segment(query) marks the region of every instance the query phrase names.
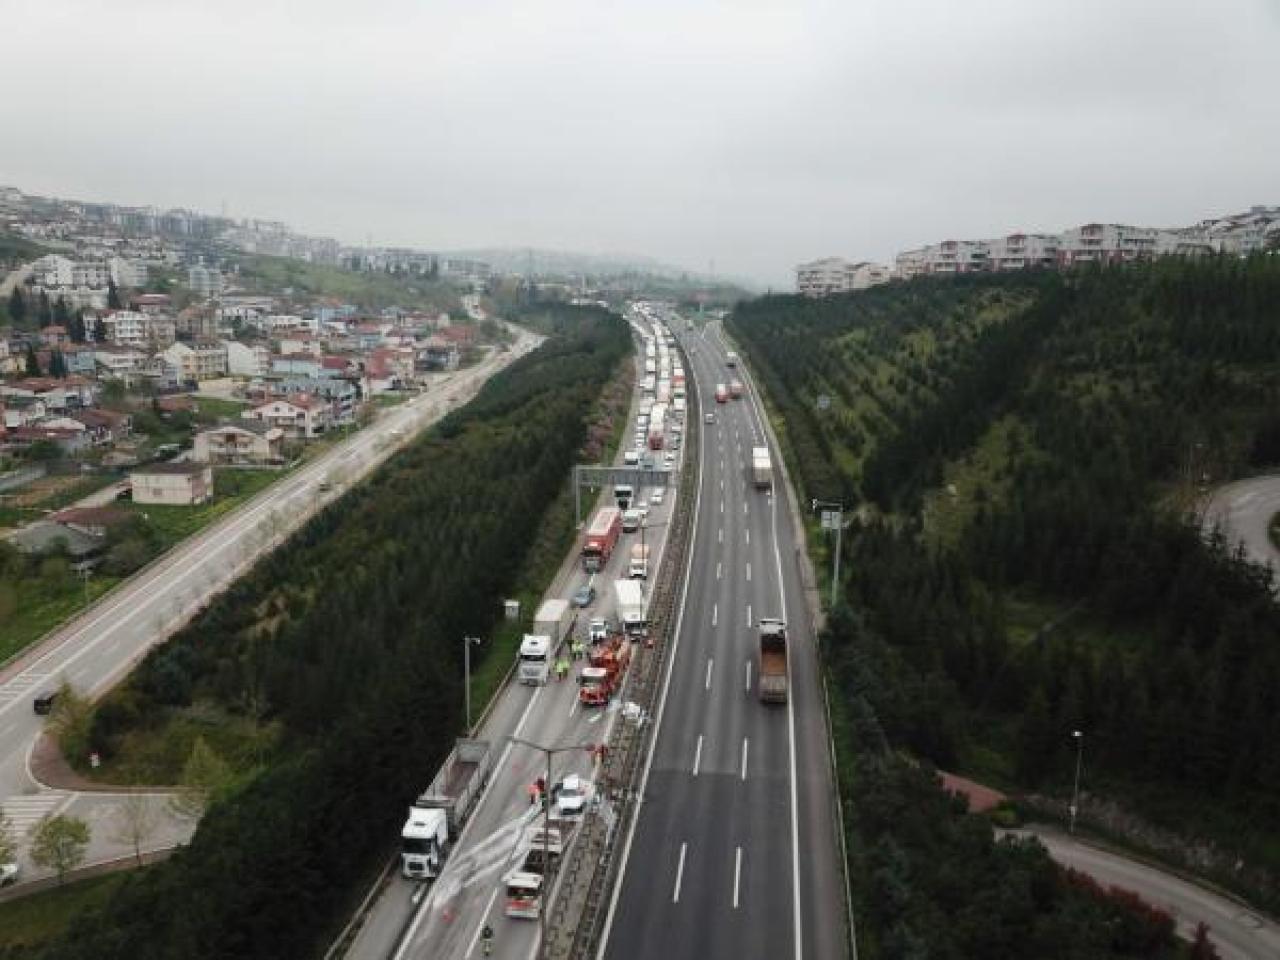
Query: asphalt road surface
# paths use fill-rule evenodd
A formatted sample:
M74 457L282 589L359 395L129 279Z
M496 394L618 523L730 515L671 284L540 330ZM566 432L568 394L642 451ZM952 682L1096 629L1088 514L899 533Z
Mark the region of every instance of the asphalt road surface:
M32 696L67 679L80 691L97 696L115 683L148 651L309 516L371 470L417 431L466 400L500 367L535 347L541 339L524 331L509 354L495 353L474 368L453 373L436 388L390 411L344 443L275 484L242 507L169 552L61 629L0 670L0 804L18 829L24 851L26 831L47 813L67 813L88 819L95 829L86 864L132 854L128 845L112 838L109 826L121 802L121 795L51 790L39 783L30 770L30 753L44 721L32 711ZM164 848L189 836L195 825L175 820L157 800L159 822L147 849ZM47 874L24 860L24 878L33 879Z
M1272 543L1268 534L1268 526L1272 517L1280 512L1280 476L1273 475L1242 480L1222 487L1214 492L1203 512L1203 521L1206 531L1218 526L1226 537L1229 550L1241 543L1250 559L1268 566L1280 578L1280 552Z
M583 708L578 704L575 677L538 687L511 682L501 693L475 736L490 742L497 759L488 788L451 851L441 877L429 885L395 876L373 901L346 956L363 960L422 958L441 960L479 956L479 933L487 922L495 931L493 958L531 958L539 946L539 923L505 916L502 877L516 866L519 835L537 813L528 798L528 785L547 772L544 753L508 742L509 735L550 747L604 743L619 714L620 699L615 698L608 708ZM631 546L640 541L640 533L623 534L604 571L588 576L574 555L567 559L547 596L567 598L589 579L597 589L597 601L580 613L574 629L584 637L590 617L606 616L616 621L613 582L625 576ZM645 536L655 573L662 561L677 475L672 475L671 486L661 505L650 508ZM553 782L572 772L594 780L593 761L586 749L569 749L553 758ZM387 824L389 837L398 832L401 823ZM639 395L632 400L631 417L634 423ZM638 500L647 498L650 488L637 489ZM406 810L414 798L406 796Z
M748 379L725 365L725 347L715 328L684 336L702 405L695 415L714 414L715 424L702 424L702 473L687 589L638 816L627 847L623 877L608 919L603 954L608 960L661 957L670 960L848 957L844 892L826 728L814 644L804 607L797 560L799 545L784 491L756 490L749 477L751 447L764 444L760 408L750 388L744 400L714 403L715 384ZM780 617L788 621L791 694L787 705L762 704L755 689L759 618ZM771 455L777 483L777 449Z
M1179 933L1189 939L1194 936L1196 925L1203 921L1210 926L1210 936L1223 960L1274 960L1280 956L1280 927L1231 900L1169 874L1078 841L1055 830L1039 827L1032 831L1013 831L1019 834L1031 832L1044 844L1055 860L1086 873L1105 884L1117 886L1137 893L1149 902L1169 911L1177 921Z

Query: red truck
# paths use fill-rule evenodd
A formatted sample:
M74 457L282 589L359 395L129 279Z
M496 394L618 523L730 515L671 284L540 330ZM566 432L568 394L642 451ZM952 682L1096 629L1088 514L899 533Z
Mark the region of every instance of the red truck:
M588 572L597 572L604 569L620 537L622 526L622 510L615 506L607 506L599 509L593 518L587 532L581 555L584 570Z
M582 670L580 681L579 700L585 706L605 706L620 687L630 658L630 644L620 635L615 634L608 640L592 648L589 657L589 665Z

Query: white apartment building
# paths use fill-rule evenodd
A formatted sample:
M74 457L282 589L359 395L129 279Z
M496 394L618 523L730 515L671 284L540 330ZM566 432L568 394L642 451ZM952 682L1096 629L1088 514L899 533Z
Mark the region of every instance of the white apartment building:
M818 297L855 290L866 289L877 284L887 282L893 274L887 266L866 262L853 262L837 257L829 257L796 266L797 290L803 296Z
M140 312L128 310L115 310L100 319L99 324L102 339L109 343L126 346L141 347L148 343L148 317Z
M111 345L97 345L94 351L95 364L108 376L123 377L139 369L147 355L141 350L134 347Z
M247 344L234 340L222 340L227 356L227 371L230 375L253 377L265 377L271 370L271 353L267 347L259 344Z
M188 343L179 342L172 345L162 353L166 360L178 368L184 381L196 381L224 376L227 372L228 356L223 342L215 340L196 340Z
M1035 234L1016 233L986 241L989 270L1001 271L1037 268L1053 268L1057 263L1060 240L1057 234Z
M278 334L293 331L309 331L313 333L318 333L319 327L318 321L313 317L304 317L296 315L269 314L262 318L260 322L265 330L273 334Z
M1152 258L1155 254L1157 229L1115 224L1090 223L1063 232L1057 261L1061 267L1084 263L1114 264Z
M299 393L288 398L279 398L268 401L242 413L243 418L259 421L281 429L286 437L310 439L320 436L332 423L332 412L330 404L318 397L303 393Z

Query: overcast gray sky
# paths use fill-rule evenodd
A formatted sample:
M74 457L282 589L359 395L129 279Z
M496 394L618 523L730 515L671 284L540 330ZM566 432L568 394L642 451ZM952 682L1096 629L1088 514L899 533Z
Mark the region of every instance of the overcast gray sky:
M825 255L888 260L899 250L934 240L1062 228L1094 219L1165 226L1280 200L1280 0L848 0L841 2L542 0L297 0L0 0L4 38L0 64L0 182L32 192L121 203L173 205L285 220L302 232L435 249L496 245L642 254L789 287L795 262Z

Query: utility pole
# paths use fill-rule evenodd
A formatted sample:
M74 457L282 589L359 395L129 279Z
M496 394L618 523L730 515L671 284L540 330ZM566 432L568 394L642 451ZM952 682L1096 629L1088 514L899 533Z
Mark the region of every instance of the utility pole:
M1084 735L1082 731L1077 729L1073 731L1072 735L1076 742L1077 748L1077 753L1072 801L1070 808L1069 833L1074 834L1078 809L1078 802L1082 760L1082 750Z
M821 525L824 530L834 529L836 533L836 544L833 567L830 605L833 611L837 603L840 560L842 544L843 516L844 506L842 502L813 499L811 503L811 509L816 512L820 507L824 508L821 517Z
M471 678L470 651L472 645L480 645L482 639L478 637L463 636L464 654L464 692L466 727L467 736L470 736L472 731L471 714L471 699L470 682Z
M540 935L538 954L539 960L545 960L548 954L547 919L550 884L550 866L549 851L551 794L552 784L552 758L556 754L578 750L594 752L597 745L590 743L564 744L550 747L514 736L507 736L508 741L543 753L546 761L546 772L545 789L540 799L543 805L543 879L540 891L541 901L539 909ZM587 814L584 808L583 817Z

